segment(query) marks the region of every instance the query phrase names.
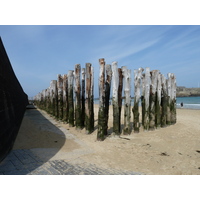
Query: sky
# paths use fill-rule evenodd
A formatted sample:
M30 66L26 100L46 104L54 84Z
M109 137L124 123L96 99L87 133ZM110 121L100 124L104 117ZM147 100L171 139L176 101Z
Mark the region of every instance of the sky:
M69 70L74 70L75 64L80 64L83 68L87 62L91 63L94 68L94 91L95 97L98 97L99 58L104 58L107 64L111 64L116 60L118 63L118 67L127 66L128 69L131 69L131 75L133 76L134 69L150 67L150 70L158 70L167 77L167 73L174 73L176 77L178 86L193 87L197 87L200 82L200 26L184 25L148 25L91 25L4 25L0 25L0 35L14 71L26 94L31 98L44 89L48 88L51 80L57 80L57 74L67 74ZM133 78L132 79L132 89L133 87Z

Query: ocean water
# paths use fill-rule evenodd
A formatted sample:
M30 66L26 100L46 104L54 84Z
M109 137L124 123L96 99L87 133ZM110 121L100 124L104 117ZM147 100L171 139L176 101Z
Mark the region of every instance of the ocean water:
M181 108L181 101L183 104L183 108L190 109L200 109L200 97L177 97L176 102L177 108Z
M181 108L181 107L181 105L179 104L183 103L183 107L182 108L189 109L200 109L200 97L177 97L176 102L177 108ZM95 105L96 104L99 104L99 100L94 100ZM133 98L131 101L131 106L133 106L134 102ZM110 99L110 103L112 104L112 102Z

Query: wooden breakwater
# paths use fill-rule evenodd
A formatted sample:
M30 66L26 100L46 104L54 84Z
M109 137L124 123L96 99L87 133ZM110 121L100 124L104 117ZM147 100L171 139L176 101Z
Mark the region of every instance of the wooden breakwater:
M20 127L26 107L28 104L28 98L26 94L24 92L14 72L10 62L3 44L1 38L0 39L0 162L5 158L12 148Z
M113 119L113 135L119 136L121 134L127 135L133 132L138 133L142 127L146 131L153 130L160 127L164 127L176 123L176 79L174 74L168 73L166 78L159 70L150 70L150 68L142 69L144 68L135 69L132 77L131 70L124 66L119 69L117 61L106 65L104 58L99 59L99 67L100 71L98 84L99 86L99 104L98 119L97 140L104 140L108 133L108 121L110 96L112 96ZM91 63L86 63L85 68L81 68L80 64L75 65L74 70L69 70L68 74L58 75L57 79L50 82L50 87L37 94L34 98L35 104L40 108L45 110L57 119L69 124L70 126L74 126L79 129L85 128L87 134L94 132L94 68ZM124 121L121 122L122 96L124 96ZM131 105L131 90L134 90L134 103L133 108ZM141 106L141 114L140 111L140 104ZM122 128L122 124L123 122L123 131Z

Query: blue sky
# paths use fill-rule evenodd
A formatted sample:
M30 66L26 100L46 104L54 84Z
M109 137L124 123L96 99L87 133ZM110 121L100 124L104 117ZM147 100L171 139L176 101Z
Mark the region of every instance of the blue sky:
M75 26L67 25L45 26L41 25L37 26L29 25L16 26L8 25L9 26L0 25L0 34L13 68L25 92L31 97L35 96L39 92L49 87L51 80L57 80L57 74L66 74L70 70L74 69L75 64L81 64L81 67L85 67L85 63L89 62L93 64L95 75L95 97L98 97L98 81L99 67L98 58L105 58L106 64L110 64L114 61L118 61L118 67L125 66L132 70L132 76L134 69L149 67L151 70L158 69L162 74L166 75L170 72L175 74L177 79L177 85L189 87L197 87L200 82L200 26L174 26L161 26L157 25L151 26L123 25L109 26L96 25L98 26L90 25Z

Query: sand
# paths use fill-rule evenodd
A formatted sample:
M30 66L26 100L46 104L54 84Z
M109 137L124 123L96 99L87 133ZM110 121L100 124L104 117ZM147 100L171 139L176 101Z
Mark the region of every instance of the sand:
M140 133L137 134L133 132L130 135L126 136L122 134L120 138L112 136L108 137L103 141L97 141L97 125L98 105L95 105L95 131L87 136L85 129L79 130L61 122L56 122L55 126L61 127L70 132L73 137L69 139L64 138L64 134L62 135L55 131L49 130L49 132L45 130L40 130L46 122L38 128L29 121L28 116L25 116L18 136L13 149L26 148L58 148L56 145L60 145L58 150L56 155L62 152L62 156L67 155L63 153L85 148L89 149L87 153L79 155L80 158L86 162L94 164L100 167L127 170L150 175L196 175L200 174L200 110L177 109L177 124L164 128L160 128L153 131L146 132L141 129ZM112 132L112 106L110 110L108 129L110 134ZM48 120L54 120L43 111L40 111L43 116L48 116ZM123 123L123 110L122 112L122 125ZM26 137L23 136L26 131Z

